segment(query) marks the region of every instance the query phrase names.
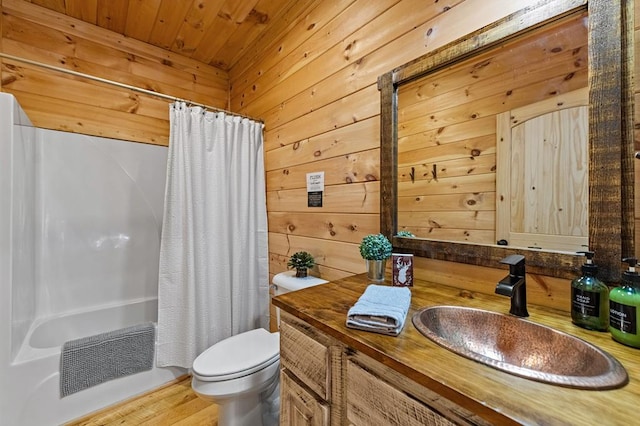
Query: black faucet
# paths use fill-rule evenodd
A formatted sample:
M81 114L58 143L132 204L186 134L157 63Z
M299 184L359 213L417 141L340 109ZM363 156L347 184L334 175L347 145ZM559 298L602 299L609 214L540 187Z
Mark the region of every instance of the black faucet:
M525 260L524 256L515 254L502 259L500 263L509 265L510 273L497 284L495 291L498 294L510 297L511 303L510 314L520 317L528 317L529 315L527 310L526 291Z

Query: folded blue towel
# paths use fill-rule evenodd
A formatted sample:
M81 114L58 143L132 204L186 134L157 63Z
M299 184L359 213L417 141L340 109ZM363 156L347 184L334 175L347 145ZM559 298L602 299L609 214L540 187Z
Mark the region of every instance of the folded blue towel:
M399 334L403 328L410 305L411 297L411 291L406 287L394 287L370 284L355 304L349 310L347 315L346 326L351 328L380 333L395 336Z

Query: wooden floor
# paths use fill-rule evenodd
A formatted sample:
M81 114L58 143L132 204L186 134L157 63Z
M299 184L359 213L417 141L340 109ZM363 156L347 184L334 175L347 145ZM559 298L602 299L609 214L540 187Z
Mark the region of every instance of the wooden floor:
M198 397L191 388L191 376L184 376L158 389L91 414L66 424L67 426L128 425L151 425L155 426L166 425L205 425L209 426L218 424L217 418L218 413L217 406Z

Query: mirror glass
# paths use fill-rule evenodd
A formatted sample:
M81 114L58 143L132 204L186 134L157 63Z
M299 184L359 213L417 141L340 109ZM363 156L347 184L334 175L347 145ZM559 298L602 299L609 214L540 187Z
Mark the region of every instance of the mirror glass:
M528 272L573 279L585 259L574 252L590 249L595 252L603 280L618 281L623 256L633 256L633 89L632 85L633 13L625 0L544 0L378 77L381 100L381 231L391 239L396 252L475 265L499 267L499 260L511 254L524 254ZM414 235L397 235L401 230Z
M397 231L408 231L420 238L487 244L500 244L518 247L575 252L588 249L588 81L587 16L585 11L528 32L522 36L499 44L484 52L398 87Z

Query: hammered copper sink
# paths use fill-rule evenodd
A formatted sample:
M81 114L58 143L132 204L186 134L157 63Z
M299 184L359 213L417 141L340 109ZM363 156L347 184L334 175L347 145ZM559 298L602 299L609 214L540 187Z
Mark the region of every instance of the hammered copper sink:
M438 344L460 355L511 374L546 383L573 388L601 390L622 387L628 382L627 372L621 364L609 354L595 346L581 339L548 327L515 317L485 310L453 306L435 306L420 310L413 317L413 323L420 332Z

